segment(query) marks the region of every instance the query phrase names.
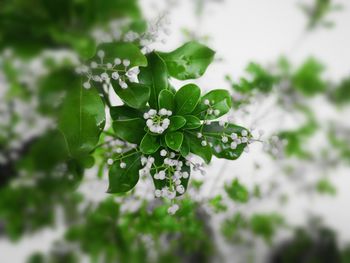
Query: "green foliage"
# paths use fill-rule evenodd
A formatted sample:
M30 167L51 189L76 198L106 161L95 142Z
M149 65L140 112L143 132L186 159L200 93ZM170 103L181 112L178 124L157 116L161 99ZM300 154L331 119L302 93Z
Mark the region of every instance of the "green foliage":
M159 57L157 53L153 52L148 55L148 66L141 69L139 77L140 82L145 84L150 87L150 94L149 105L151 108L158 109L162 108L166 105L163 104L169 102L169 99L163 99L166 101L162 101L163 96L159 97L160 92L168 89L168 76L166 66L163 60ZM169 96L166 92L164 96ZM160 101L158 102L158 96ZM160 106L161 102L163 106Z
M222 196L220 195L218 195L213 198L209 200L209 204L213 209L216 213L223 212L227 210L227 206L222 202Z
M177 115L184 115L191 114L194 110L199 102L200 96L201 91L200 91L199 87L193 84L189 84L184 86L176 92L175 97L175 111Z
M208 66L213 60L215 52L209 48L203 45L196 42L189 42L175 50L169 53L159 52L160 57L164 60L167 66L169 75L177 79L181 80L194 79L198 78L204 74Z
M137 183L139 179L139 172L141 165L140 159L142 154L134 150L129 152L125 153L122 160L115 160L109 171L109 187L107 191L109 193L121 193L126 192L132 189ZM122 164L126 164L124 168Z
M281 215L274 213L270 213L272 214L255 214L251 217L250 222L250 227L252 231L255 235L260 236L267 242L270 243L276 232L278 227L279 227L284 223L284 219Z
M58 122L58 126L63 135L66 142L69 154L72 158L81 159L91 152L99 141L99 136L104 127L105 121L105 116L104 105L97 92L93 89L87 90L82 87L75 87L68 92L64 101Z
M292 78L292 82L295 88L307 96L311 96L325 91L326 87L326 83L322 78L322 74L324 70L324 66L317 61L313 58L310 58L296 71Z
M249 193L246 187L240 183L238 179L234 179L230 185L225 185L225 190L229 197L234 201L240 203L244 203L248 202L249 198Z
M332 196L336 195L336 191L337 192L335 187L329 180L325 179L322 179L318 181L316 185L316 189L318 193L327 195L327 194Z

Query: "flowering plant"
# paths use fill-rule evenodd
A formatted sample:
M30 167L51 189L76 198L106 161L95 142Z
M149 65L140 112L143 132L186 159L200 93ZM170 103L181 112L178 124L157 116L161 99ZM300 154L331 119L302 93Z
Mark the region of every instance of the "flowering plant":
M78 96L84 100L83 111L77 114L78 122L84 125L85 121L78 119L85 115L95 121L93 132L85 137L87 142L91 142L89 154L94 150L94 146L104 125L104 110L95 90L99 91L109 108L113 130L112 134L125 146L109 159L109 193L122 193L133 189L140 177L150 175L154 183L156 197L164 197L171 200L185 193L192 169L200 169L200 164L196 163L190 158L191 154L201 157L206 164L210 163L212 156L233 160L238 158L252 138L248 131L242 127L222 121L214 121L231 111L232 103L228 90L216 89L202 95L199 87L194 84L187 84L176 91L168 81L172 78L183 80L193 79L202 76L214 57L214 51L207 47L196 42L190 42L169 53L159 52L154 51L144 55L138 46L132 43L115 42L99 45L95 56L88 60L87 64L78 68L77 72L84 75L85 80ZM67 136L72 129L63 123L61 129L66 136L67 145L78 149L79 156L88 144L77 144L76 138ZM124 103L119 106L112 106L108 95L113 90ZM177 205L173 205L168 212L173 213L178 209Z

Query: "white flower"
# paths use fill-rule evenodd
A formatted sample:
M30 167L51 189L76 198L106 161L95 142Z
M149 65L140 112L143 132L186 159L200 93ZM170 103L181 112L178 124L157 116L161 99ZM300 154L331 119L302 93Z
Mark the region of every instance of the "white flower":
M209 105L210 103L211 102L207 99L205 99L204 102L205 105Z
M130 60L126 59L123 60L123 64L126 68L127 67L130 65Z
M232 133L230 137L231 137L232 140L234 140L238 138L237 134L236 133Z
M108 69L110 69L114 66L110 63L106 63L108 64L106 65Z
M176 204L173 204L173 205L169 207L167 211L170 215L174 215L177 211L179 208L180 207Z
M182 173L182 177L185 179L187 179L189 176L188 171L187 173L186 171Z
M202 146L207 146L207 143L204 139L201 143Z
M128 86L126 82L125 82L121 79L119 79L119 84L122 89L124 89L128 88Z
M171 116L172 115L172 111L170 110L168 110L167 113L168 116Z
M235 149L237 148L237 143L236 142L232 142L230 145L230 148L234 150Z
M219 121L219 125L223 127L224 125L225 127L225 121L221 120Z
M248 138L246 137L244 137L241 139L242 143L247 143L248 142Z
M164 157L165 156L167 155L167 151L163 149L162 151L161 149L160 155Z
M248 134L247 130L242 130L241 135L245 137L245 136L249 135Z
M202 134L198 132L197 134L197 138L202 138Z
M162 194L161 190L157 189L157 191L156 189L154 193L155 195L155 196L159 198L159 196L160 198Z
M121 162L120 164L120 168L124 169L125 167L126 169L126 163L125 162Z
M214 109L214 115L216 116L220 115L220 110L216 109L215 111Z
M113 159L109 158L107 161L107 163L108 165L112 165L113 163Z
M157 113L158 112L154 109L150 109L148 112L149 116L152 117L156 115Z
M103 81L107 81L109 78L108 74L105 72L101 74L101 78Z
M94 61L92 61L90 65L90 67L94 69L95 68L97 68L98 64Z
M160 180L164 180L165 178L165 171L163 170L159 172L158 175L158 176Z
M122 62L120 58L115 58L114 61L115 65L120 65L121 63Z
M222 140L223 143L227 143L228 141L228 137L224 136L223 135Z
M150 118L149 113L144 113L143 116L144 119L149 119Z
M99 50L97 53L98 57L103 58L105 56L105 52L103 50Z
M178 185L176 186L176 190L179 194L183 194L185 192L185 188L181 185Z
M91 88L91 84L88 82L84 82L83 87L86 89L90 89Z
M168 115L167 114L167 109L163 108L159 110L158 114L162 116Z
M113 72L111 76L114 80L118 80L119 79L119 75L118 72Z

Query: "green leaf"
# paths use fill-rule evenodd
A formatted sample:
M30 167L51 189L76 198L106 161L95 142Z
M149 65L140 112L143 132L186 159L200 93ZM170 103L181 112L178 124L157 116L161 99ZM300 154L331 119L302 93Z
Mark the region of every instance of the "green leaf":
M117 136L122 139L128 142L138 144L140 143L143 137L146 132L144 131L145 123L144 119L140 118L128 118L130 119L124 118L126 119L117 120L113 122L113 128Z
M110 113L112 120L125 120L139 118L143 118L143 117L141 112L137 110L132 108L125 105L121 105L123 106L116 106L110 107Z
M162 90L159 95L158 99L159 103L159 107L160 109L163 108L173 111L174 111L175 105L174 99L174 95L171 91L167 90Z
M190 150L190 145L188 141L188 139L185 135L184 138L180 151L181 155L185 157L189 154Z
M175 50L169 53L159 53L160 57L164 60L167 66L169 74L173 77L182 80L193 79L198 78L204 74L208 66L213 60L215 52L209 48L203 45L193 41L187 43Z
M186 119L184 117L180 116L172 116L168 119L170 119L170 124L168 128L169 131L175 131L183 127L186 123Z
M185 137L189 144L190 150L190 152L202 158L207 164L210 163L212 157L212 153L211 148L208 143L206 146L202 146L201 142L203 141L194 135L190 133L187 132L185 136Z
M223 143L221 139L224 133L228 138L233 133L240 135L242 131L247 129L240 126L234 125L235 124L226 123L224 127L220 126L218 122L213 122L209 125L205 125L203 129L203 134L212 145L212 153L218 158L222 158L231 160L235 160L239 158L247 144L245 143L239 144L236 149L231 149L230 144L231 138L228 143Z
M140 159L141 157L141 153L132 151L134 152L125 153L125 157L121 160L116 160L111 167L109 171L109 186L107 192L110 193L123 193L128 191L132 189L137 183L139 179L139 171L142 167ZM121 162L126 164L125 168L120 168Z
M176 151L180 150L181 144L182 146L183 138L183 133L179 132L167 132L165 136L165 141L168 147Z
M87 90L82 87L78 88L72 88L67 94L62 106L62 109L59 116L58 127L64 136L70 156L78 159L92 151L98 142L100 134L104 127L105 123L105 107L99 95L95 89L91 89Z
M156 152L160 147L160 140L159 136L155 136L148 133L146 133L141 142L140 147L141 152L145 154L152 154Z
M197 116L201 119L216 119L222 116L231 110L232 104L231 96L227 90L220 89L216 89L209 92L203 96L202 97L196 108L192 114ZM212 114L207 114L207 112L209 108L213 110ZM205 104L206 99L210 102L210 106ZM216 109L218 112L219 110L218 114L215 114Z
M185 116L186 122L186 123L184 127L184 129L195 129L200 127L201 126L201 122L200 119L192 115L187 115Z
M141 68L139 76L139 82L145 84L150 87L150 94L149 103L150 107L156 109L160 109L158 102L158 97L161 91L168 89L168 78L166 66L163 60L155 52L151 52L147 57L148 61L148 66L144 68Z
M175 95L175 106L176 110L175 110L177 115L183 115L190 114L196 107L200 98L200 94L201 92L199 88L199 87L193 84L188 84L179 89Z
M124 89L121 88L117 82L113 80L112 83L113 87L115 91L122 101L130 107L137 109L140 109L146 106L150 96L150 89L148 86L138 83L128 83L128 88Z
M139 48L135 45L131 43L114 42L112 43L104 43L99 45L96 49L97 53L90 61L100 62L100 58L97 54L100 50L104 52L103 63L105 64L110 63L114 64L114 60L117 58L123 59L127 59L131 62L129 67L139 66L143 67L147 66L147 60L145 56L141 52ZM124 70L124 65L119 65L113 69L119 69ZM99 68L95 69L99 71Z
M225 185L225 190L229 197L233 200L240 203L245 203L248 201L249 197L249 193L246 187L239 182L238 179L236 179L232 181L231 185Z

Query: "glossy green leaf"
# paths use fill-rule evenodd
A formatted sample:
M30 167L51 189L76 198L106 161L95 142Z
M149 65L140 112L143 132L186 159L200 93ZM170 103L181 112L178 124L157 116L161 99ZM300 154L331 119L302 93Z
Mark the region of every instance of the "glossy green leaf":
M110 107L110 113L112 120L125 120L139 118L143 118L142 112L139 111L133 108L129 107L125 105L121 105L123 106L116 106Z
M97 54L100 50L104 52L103 63L105 64L110 63L114 64L114 60L117 58L123 59L127 59L131 62L129 67L139 66L143 67L147 66L147 60L145 56L141 52L139 48L135 45L131 43L114 42L112 43L104 43L99 45L96 49L96 55L89 61L101 62L100 56L99 58ZM115 67L115 69L120 69L124 70L124 65L120 65ZM99 71L99 68L95 69Z
M140 82L141 83L145 84L150 87L150 94L149 103L150 107L156 109L160 109L158 102L158 97L161 91L168 88L168 78L166 66L163 60L155 52L151 52L147 57L148 61L148 66L144 68L141 68L140 73L138 77Z
M190 145L188 141L188 139L185 135L183 141L183 142L181 146L180 152L182 156L186 157L190 152Z
M134 188L137 183L139 179L139 171L142 167L141 162L141 153L132 151L134 152L125 153L125 157L121 160L116 160L111 167L109 171L109 186L107 192L110 193L123 193L128 191ZM126 164L126 168L121 168L121 162Z
M204 74L208 66L213 60L215 52L209 48L203 45L193 41L187 43L175 50L169 53L159 53L165 62L167 66L169 74L173 77L182 80L193 79L198 78Z
M159 103L159 108L164 108L169 110L174 111L175 106L174 95L171 91L167 90L162 90L159 95L158 99Z
M65 139L70 156L78 159L83 155L85 155L92 151L98 142L100 134L104 127L105 123L105 107L99 95L95 89L91 89L87 90L82 87L71 89L67 94L62 106L62 109L59 116L58 125L59 130L61 131Z
M168 128L169 131L175 131L183 127L186 123L186 119L184 117L180 116L172 116L168 119L170 119L170 124Z
M187 115L185 116L184 116L186 120L186 125L185 123L184 129L195 129L200 127L201 126L201 122L200 119L195 116L191 115Z
M118 137L128 142L138 144L140 143L143 137L146 132L144 131L145 123L145 122L143 118L129 118L131 119L127 119L117 120L113 122L113 128L117 136Z
M152 154L156 152L160 147L160 140L159 136L155 136L148 133L146 133L143 138L140 145L140 149L142 153L147 154Z
M240 126L228 123L223 127L219 125L219 122L213 122L209 125L205 125L203 129L203 135L205 135L208 141L208 142L212 144L212 153L218 158L222 158L232 160L238 159L246 147L246 143L239 144L236 149L231 149L230 144L231 140L227 143L223 143L221 139L223 134L227 135L229 138L232 133L241 134L242 131L247 129Z
M231 96L227 90L220 89L216 89L209 92L203 96L202 97L196 108L192 114L197 116L201 119L216 119L222 116L231 110L232 104ZM212 113L208 114L207 112L210 107L212 109ZM206 99L210 102L210 106L205 104ZM215 110L219 112L216 114Z
M202 139L197 138L196 136L191 133L186 132L186 134L185 136L187 141L188 141L190 149L190 152L201 157L208 165L210 162L212 157L212 153L211 148L208 143L206 146L201 145Z
M130 107L137 109L140 109L146 106L150 96L150 89L148 86L138 83L128 83L128 87L129 88L123 89L118 85L116 81L112 81L113 87L115 91L122 101Z
M194 84L187 84L178 90L175 95L175 109L176 115L183 115L190 114L196 107L199 101L201 92L199 87Z
M166 132L165 139L166 145L171 149L176 151L180 150L181 144L182 146L183 138L183 133L179 132L168 132L167 134Z

